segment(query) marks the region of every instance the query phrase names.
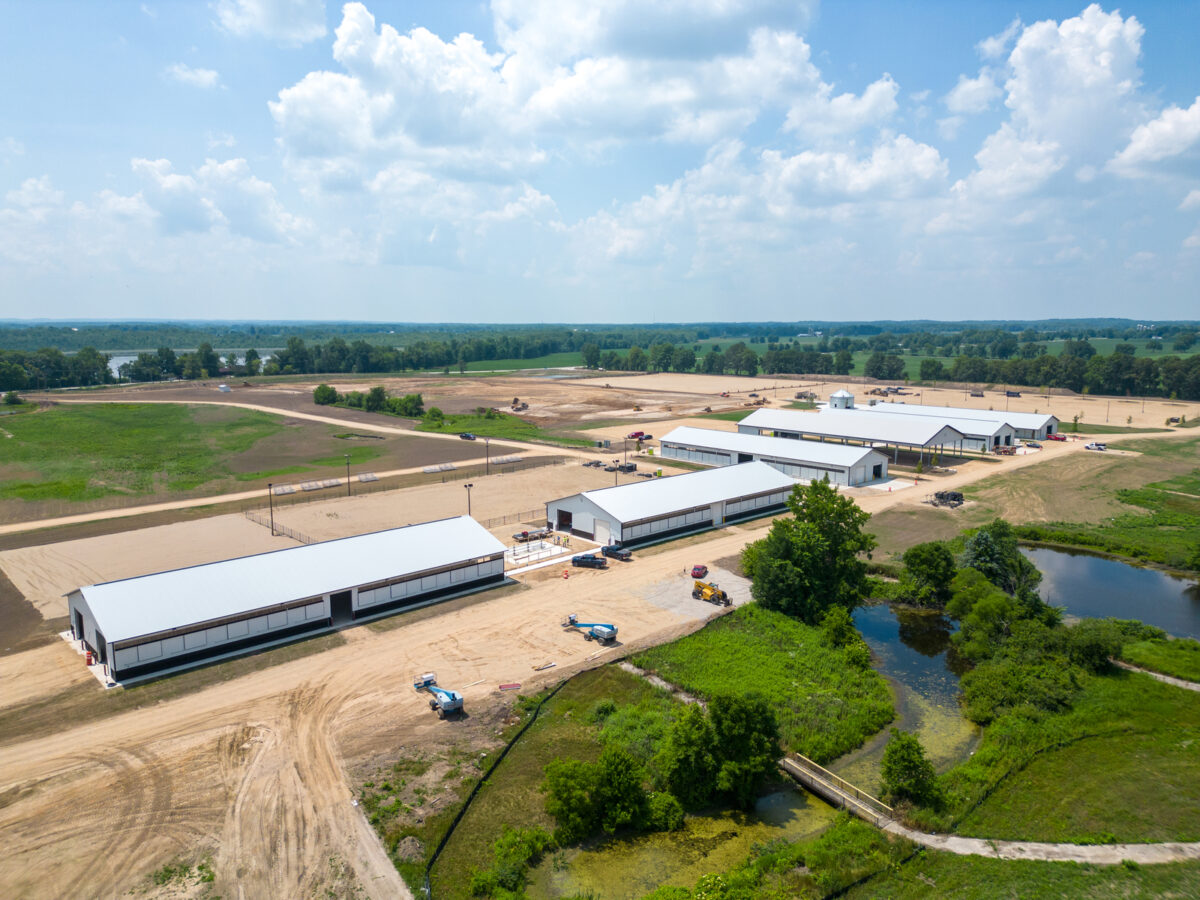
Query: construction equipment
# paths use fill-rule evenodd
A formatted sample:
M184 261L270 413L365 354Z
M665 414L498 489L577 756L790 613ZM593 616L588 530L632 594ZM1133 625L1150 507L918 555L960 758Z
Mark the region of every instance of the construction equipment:
M414 689L419 692L425 691L431 694L429 702L430 709L436 712L439 718L443 718L452 713L463 711L463 697L461 693L438 686L435 673L430 672L416 676L413 683Z
M610 643L615 639L618 632L617 626L605 623L591 623L579 622L576 614L571 614L561 623L564 629L575 629L582 632L587 641L595 640L600 643Z
M698 580L694 582L692 594L693 599L698 599L724 606L729 606L732 602L727 593L719 588L717 584Z

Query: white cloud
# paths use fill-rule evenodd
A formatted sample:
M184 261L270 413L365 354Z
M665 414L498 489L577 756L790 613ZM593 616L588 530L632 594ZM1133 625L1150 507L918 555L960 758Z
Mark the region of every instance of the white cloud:
M866 88L860 96L849 93L832 96L832 85L821 84L816 93L793 104L787 115L785 128L816 140L852 134L868 127L878 126L888 121L898 109L896 99L899 86L888 73Z
M227 31L239 37L262 37L287 45L301 45L323 37L326 33L324 0L217 0L214 6L220 25Z
M5 199L7 204L33 212L44 211L50 208L60 206L64 203L65 196L63 192L54 188L49 175L24 179L19 188L6 192Z
M231 148L236 145L236 139L232 134L221 132L210 132L206 133L206 145L209 150L221 148Z
M995 133L989 136L976 156L977 170L953 186L956 193L974 198L1009 198L1029 194L1041 187L1050 176L1062 169L1066 162L1057 144L1021 138L1013 127L1006 123Z
M176 173L170 161L164 159L152 160L138 158L131 161L132 171L143 180L145 201L155 213L161 231L173 235L195 232L220 231L262 242L292 241L306 232L310 226L306 221L287 212L278 200L273 185L252 175L245 159L232 159L222 163L209 159L191 175Z
M965 123L965 118L961 116L949 116L937 120L937 125L939 136L946 140L956 140L960 127Z
M1019 17L1013 19L1001 33L987 38L979 42L976 46L977 52L985 59L999 59L1007 54L1009 46L1023 26Z
M191 67L184 63L176 63L167 67L163 72L167 77L182 84L206 89L216 87L219 83L219 73L213 69L195 68Z
M774 188L805 198L828 196L855 197L874 195L896 198L911 196L942 184L947 174L947 165L935 148L902 135L877 144L868 157L857 157L847 152L828 152L806 151L787 158L775 150L763 153L764 169Z
M1001 89L994 83L992 72L985 67L976 78L968 78L964 75L960 75L957 84L944 98L944 103L950 112L957 115L968 114L976 114L986 111L994 101L1002 95Z
M157 11L150 7L146 4L142 3L139 8L143 14L152 19L157 19Z
M1200 208L1200 190L1194 189L1188 193L1184 199L1179 205L1179 210L1184 211Z
M0 158L9 158L23 155L25 151L24 143L10 136L0 139Z
M1111 160L1110 168L1128 174L1136 173L1139 168L1149 163L1154 163L1186 153L1200 143L1200 97L1197 97L1190 108L1182 109L1173 105L1164 110L1158 117L1137 127L1132 133L1128 145Z

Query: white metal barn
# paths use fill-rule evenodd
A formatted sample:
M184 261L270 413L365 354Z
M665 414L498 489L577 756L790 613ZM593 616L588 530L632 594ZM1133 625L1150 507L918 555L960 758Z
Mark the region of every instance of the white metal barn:
M956 421L972 419L1006 424L1014 430L1015 437L1028 440L1045 440L1048 435L1057 432L1060 420L1056 416L1048 414L986 410L901 403L878 403L870 410L911 415L939 416L961 430Z
M852 486L887 477L888 460L885 454L870 448L803 440L798 441L773 437L683 426L660 438L661 457L712 466L723 466L760 460L793 478L805 481L828 479L831 483Z
M749 518L783 507L796 481L764 463L752 462L747 464L660 478L574 494L546 503L547 520L557 531L565 531L605 544L628 545L716 526L731 520Z
M939 408L923 406L906 408L909 404L899 403L880 403L869 407L867 411L899 414L933 420L952 426L964 434L964 440L962 446L966 449L985 452L1003 446L1014 446L1016 442L1016 429L1008 422L984 415L955 417L939 414Z
M79 588L67 594L72 633L106 665L111 678L118 681L161 672L336 627L357 618L424 605L446 595L499 583L504 579L504 545L473 519L462 516Z
M962 448L964 440L963 432L943 422L922 417L899 416L856 409L823 410L817 413L788 410L760 409L738 422L738 432L745 434L758 434L797 440L805 437L823 441L855 442L867 446L886 446L895 448L896 458L901 447L920 452Z

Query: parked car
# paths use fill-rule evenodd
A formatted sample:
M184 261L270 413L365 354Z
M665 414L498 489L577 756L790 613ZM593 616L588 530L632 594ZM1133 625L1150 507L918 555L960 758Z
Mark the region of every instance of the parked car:
M627 435L627 439L632 440L642 440L645 436L645 432L640 430L631 432Z
M1104 443L1093 442L1085 445L1085 450L1100 451L1106 451L1107 447Z
M694 579L702 579L706 577L709 571L707 566L703 564L698 564L693 566L691 573L691 577Z
M1024 446L1036 449L1041 449L1041 444L1035 441L1024 441L1022 446Z
M472 433L468 432L464 432L459 434L460 439L473 441L476 440L476 435Z
M614 558L623 561L627 561L631 559L631 553L629 550L616 545L606 545L601 548L601 553L606 557Z
M649 441L653 439L653 435L649 433L644 433L640 439L642 441Z
M572 557L571 562L573 566L578 567L603 568L607 568L607 562L604 558L593 553L582 554Z
M1052 433L1047 435L1046 439L1053 441L1065 441L1067 440L1066 436L1059 433Z

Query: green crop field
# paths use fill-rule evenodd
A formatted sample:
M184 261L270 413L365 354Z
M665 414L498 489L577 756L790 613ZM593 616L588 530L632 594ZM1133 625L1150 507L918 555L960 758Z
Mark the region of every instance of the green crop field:
M439 424L424 420L417 427L416 431L455 434L467 432L483 437L529 441L546 441L569 446L594 446L594 441L549 432L516 416L505 413L491 416L475 414L448 414Z
M97 404L54 408L5 420L5 428L14 436L0 444L0 499L45 500L88 500L116 494L143 494L152 492L157 484L165 483L171 490L189 490L226 474L223 463L228 456L242 452L284 427L280 417L254 411L162 405Z
M779 719L784 745L820 761L829 761L859 746L867 738L886 726L894 716L889 686L876 671L857 669L846 660L844 651L825 646L818 629L800 623L784 615L749 604L713 622L700 631L671 644L660 646L634 656L633 662L686 690L707 698L719 693L759 692L769 699Z

